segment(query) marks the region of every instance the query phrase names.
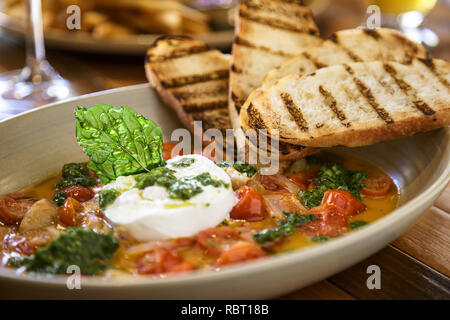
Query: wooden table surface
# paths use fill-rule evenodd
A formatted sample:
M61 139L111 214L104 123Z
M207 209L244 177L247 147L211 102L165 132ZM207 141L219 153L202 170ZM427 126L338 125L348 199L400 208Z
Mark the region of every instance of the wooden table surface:
M450 299L450 185L432 207L428 210L417 224L404 235L373 256L354 266L330 278L298 291L285 295L280 299ZM128 56L100 55L61 51L48 49L47 56L50 62L61 75L72 83L75 89L75 95L93 92L146 82L143 66L143 56ZM326 11L318 20L321 30L325 34L341 29L358 26L361 13L352 6L348 11L344 3ZM25 58L23 45L20 41L11 37L0 30L0 79L1 73L21 68ZM449 60L450 56L449 40L449 8L442 5L434 9L427 18L427 23L441 36L441 45L432 51L434 56ZM0 99L0 120L34 107L32 101L20 103ZM381 290L369 290L366 285L367 276L366 270L369 265L378 265L381 270Z

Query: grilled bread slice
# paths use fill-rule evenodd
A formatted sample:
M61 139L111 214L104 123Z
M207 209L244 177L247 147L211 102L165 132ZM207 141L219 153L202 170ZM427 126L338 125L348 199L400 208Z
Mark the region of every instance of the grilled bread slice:
M220 51L211 49L203 42L182 36L164 36L155 41L152 47L148 49L145 66L147 78L156 89L164 102L175 110L180 120L190 131L194 133L194 121L202 121L202 131L213 128L223 131L232 127L227 108L230 59L229 55L224 55Z
M269 135L279 132L279 140L304 146L321 147L330 147L339 145L351 147L369 145L377 142L401 137L450 125L450 63L440 60L414 59L410 64L406 65L395 62L377 61L337 65L321 69L307 76L301 76L294 74L284 77L268 90L246 105L246 109L241 112L241 120L246 130L246 124L255 129L266 129Z
M375 30L361 29L352 29L340 31L331 35L330 38L319 45L306 50L300 55L285 61L278 67L272 70L266 75L262 88L257 89L251 94L253 100L264 90L268 89L277 81L283 77L292 74L305 75L324 67L338 64L351 63L357 61L364 62L380 60L393 61L404 63L410 63L415 57L425 58L427 54L425 48L421 45L411 41L401 33L395 30L383 28L379 28ZM280 159L294 159L299 155L298 150L299 146L285 143L280 143Z
M279 65L288 58L295 56L309 47L317 45L323 41L319 36L319 31L308 8L302 5L302 1L284 0L241 0L236 21L235 36L232 52L232 62L230 75L229 102L229 112L232 123L234 129L240 129L239 110L253 90L261 86L264 77L268 71ZM280 160L295 159L300 158L313 151L301 147L280 143Z
M403 34L395 30L385 28L371 29L352 29L340 31L332 34L328 40L324 41L321 45L308 49L301 54L286 61L277 68L272 70L266 75L262 88L267 89L271 87L276 81L290 74L296 73L302 75L311 73L318 69L333 65L357 62L382 61L393 61L406 64L411 62L415 58L426 58L427 54L426 49L421 45L410 40Z

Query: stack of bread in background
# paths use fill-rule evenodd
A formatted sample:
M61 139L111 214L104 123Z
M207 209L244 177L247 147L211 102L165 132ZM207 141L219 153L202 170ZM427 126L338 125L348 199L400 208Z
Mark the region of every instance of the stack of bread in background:
M326 40L321 39L309 9L298 1L254 0L242 0L236 18L235 37L231 57L216 50L207 48L204 44L186 37L170 37L158 40L148 51L146 70L149 79L169 106L175 109L182 122L192 130L194 120L202 120L211 124L210 118L220 119L219 129L233 128L237 131L252 129L261 130L268 138L277 137L279 144L278 150L263 150L278 153L280 160L294 160L316 152L319 148L335 146L361 146L450 125L450 67L448 62L431 59L424 48L397 31L389 29L355 29L339 31ZM247 139L246 146L256 151L260 146Z
M54 29L69 32L65 23L68 17L67 8L72 5L78 5L81 15L80 19L81 27L80 32L89 34L98 39L120 38L135 34L179 34L183 33L198 34L209 32L208 16L201 12L187 6L180 0L61 0L42 0L43 23L45 30ZM26 21L26 5L29 0L4 0L0 5L0 10L11 17Z

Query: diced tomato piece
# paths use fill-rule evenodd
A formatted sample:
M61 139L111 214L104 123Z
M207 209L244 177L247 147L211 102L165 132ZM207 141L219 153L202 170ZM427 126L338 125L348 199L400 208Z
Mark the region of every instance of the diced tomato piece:
M310 209L307 213L313 214L317 216L317 220L313 221L301 227L308 234L315 236L337 236L344 232L347 225L347 218L342 212L342 211L335 206L328 206L320 206Z
M315 182L313 180L308 186L307 190L308 188L308 190L313 189L315 189L317 186Z
M171 273L175 273L185 271L192 270L196 267L191 263L183 260L183 259L176 251L166 248L158 248L150 252L146 253L137 260L136 264L138 272L142 274L154 274Z
M309 187L313 181L313 180L315 176L314 174L306 173L296 173L290 177L290 181L291 179L300 189L305 190L309 189Z
M365 206L359 201L350 193L346 191L342 190L329 190L325 192L325 193L321 203L322 206L336 206L342 213L346 217L360 213L365 210Z
M0 197L0 220L7 224L12 224L20 222L23 218L25 214L28 210L33 204L37 200L33 198L22 194L11 193Z
M75 226L77 225L76 212L80 210L82 207L81 205L76 199L69 197L65 202L61 208L59 212L59 218L62 223L67 226Z
M84 202L89 200L93 198L95 194L91 189L83 186L75 185L76 186L71 186L65 189L64 190L66 194L66 198L70 197L80 202Z
M175 238L170 240L174 245L177 248L188 247L193 246L195 245L197 241L195 237L183 237L179 238Z
M89 175L91 177L95 179L98 179L98 177L96 173L90 169L88 169Z
M183 150L181 149L178 154L172 154L174 147L175 149L176 143L166 142L164 143L163 144L162 153L163 160L167 161L168 160L178 155L183 155Z
M263 198L259 192L253 188L247 186L243 186L236 191L236 195L239 201L233 208L229 216L233 219L240 219L252 222L255 221L261 221L267 216L267 212L266 205Z
M352 195L348 192L343 190L328 190L324 195L320 206L311 209L307 212L317 216L317 220L307 224L302 227L309 234L317 236L337 236L344 232L348 222L347 220L349 216L355 215L365 210L365 206Z
M216 263L217 266L226 265L242 262L259 258L266 256L266 253L257 245L252 243L246 242L239 242L223 252L217 260Z
M388 176L380 175L381 176L371 177L362 182L366 184L366 187L362 188L361 191L363 195L370 197L383 197L387 195L391 189L393 183L392 180Z
M232 244L236 242L239 238L238 232L234 229L230 227L218 227L216 228L210 228L202 231L197 234L197 239L199 246L210 254L214 256L218 256Z
M180 263L169 269L167 273L169 274L173 274L178 273L190 271L195 269L196 268L194 264L188 261L184 261Z

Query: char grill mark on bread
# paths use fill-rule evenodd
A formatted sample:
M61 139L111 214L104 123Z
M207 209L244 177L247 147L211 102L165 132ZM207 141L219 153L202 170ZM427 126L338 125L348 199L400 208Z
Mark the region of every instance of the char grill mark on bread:
M186 113L194 113L196 112L209 110L222 109L227 108L227 102L225 101L210 101L212 102L207 102L200 104L191 103L187 103L184 105L184 109Z
M205 52L210 50L207 46L203 45L198 45L200 46L194 46L190 48L185 48L178 50L174 50L170 55L164 56L153 55L151 56L147 56L146 60L149 62L161 62L166 61L172 59L184 57L193 54Z
M254 129L256 129L263 130L268 128L266 126L259 111L254 107L252 103L250 103L247 109L247 112L249 120L252 124Z
M369 36L375 39L375 40L379 40L381 37L381 36L376 29L363 29L363 32Z
M436 77L438 81L442 83L447 89L448 90L450 89L450 85L448 80L444 77L446 76L442 74L436 69L435 63L434 65L433 59L417 59L430 70L434 77Z
M400 89L403 91L405 95L410 97L413 102L414 106L418 109L425 115L432 115L435 113L433 109L429 107L427 103L426 103L421 99L417 97L417 91L410 86L407 82L399 77L393 65L388 63L384 63L383 66L384 70L392 77Z
M450 125L450 91L447 85L450 78L450 64L442 60L425 61L420 59L415 59L409 64L401 64L396 62L376 61L337 65L321 69L307 76L292 74L281 79L271 88L251 97L245 104L249 106L247 113L241 112L243 129L265 127L269 136L274 129L279 131L279 140L286 142L310 147L353 146L369 145L377 142L401 137ZM308 126L307 131L286 107L286 100L281 97L281 93L288 93L293 102L288 102L296 114L301 113ZM436 77L441 77L442 81L438 81Z
M194 121L202 121L203 131L214 128L225 132L231 125L228 113L228 84L230 60L228 55L224 55L220 51L211 49L203 42L182 36L165 36L158 39L148 51L145 66L147 77L166 104L175 110L182 123L192 132L194 131Z
M190 42L192 43L182 42L184 40L192 40L186 36L181 36L169 35L167 36L162 36L155 41L152 47L154 50L147 52L146 58L146 62L160 62L168 60L187 56L193 54L209 51L211 50L206 44L200 41ZM184 43L181 46L180 43ZM158 45L162 44L162 46Z
M327 67L327 65L318 61L317 59L312 57L309 53L305 51L305 52L302 53L302 56L307 60L311 61L311 62L314 66L316 69L320 69L326 67Z
M299 128L303 131L308 131L308 125L307 121L303 118L303 115L301 109L295 105L295 103L292 98L290 94L286 92L281 92L280 95L284 105L288 111L292 118L297 124Z
M362 62L363 60L355 53L349 48L348 48L343 45L341 45L339 38L339 33L333 33L329 38L329 40L335 44L336 44L338 49L342 49L348 56L353 62ZM302 70L301 73L303 73Z
M350 127L352 123L346 122L347 118L344 112L337 106L337 102L333 95L321 85L319 85L319 93L323 96L323 100L326 105L331 109L336 117L340 120L341 124L345 126L346 127ZM322 124L316 124L316 128L318 125L320 129L321 125Z
M161 81L161 85L166 89L189 85L199 83L201 83L213 80L222 79L228 79L229 73L229 69L223 69L225 70L220 70L208 73L191 75L175 78L164 80Z
M380 105L370 89L362 80L355 76L354 70L348 65L344 65L345 70L352 76L352 80L356 85L361 95L365 98L372 108L382 120L388 124L392 124L394 121L389 113L382 107Z
M287 58L289 58L293 56L293 54L291 54L284 52L280 50L274 50L270 48L260 45L255 44L247 40L236 37L234 41L234 43L243 47L245 47L258 50L263 51L269 54ZM242 68L239 68L234 64L231 65L236 69L240 70L240 73L242 73Z

